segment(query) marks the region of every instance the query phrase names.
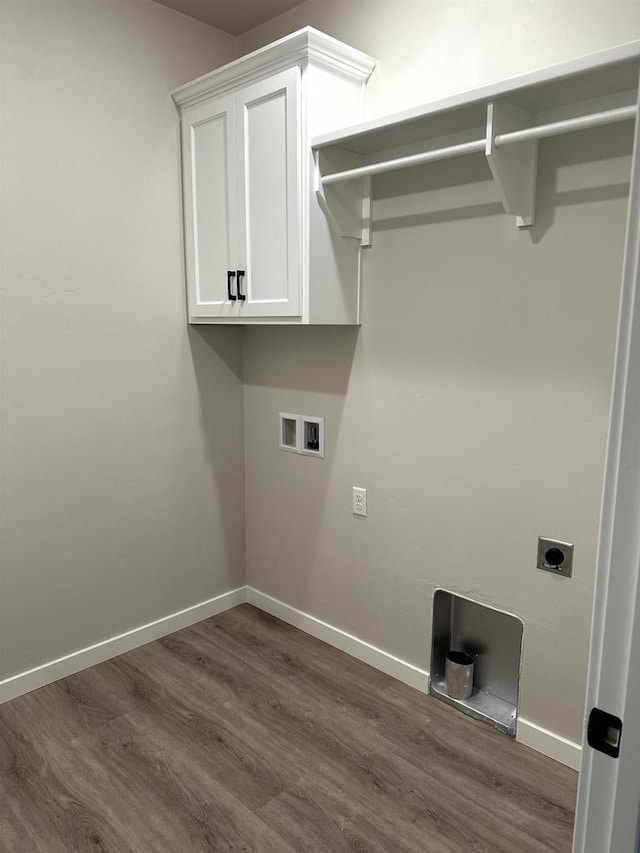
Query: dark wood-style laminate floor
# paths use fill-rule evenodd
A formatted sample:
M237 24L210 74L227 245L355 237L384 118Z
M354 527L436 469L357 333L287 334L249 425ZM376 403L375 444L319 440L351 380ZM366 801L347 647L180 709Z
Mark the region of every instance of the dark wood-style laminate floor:
M255 853L339 853L343 851L382 853L460 853L465 850L492 853L570 853L577 774L477 722L245 604L235 609L0 706L0 853L190 853L194 851L251 851Z

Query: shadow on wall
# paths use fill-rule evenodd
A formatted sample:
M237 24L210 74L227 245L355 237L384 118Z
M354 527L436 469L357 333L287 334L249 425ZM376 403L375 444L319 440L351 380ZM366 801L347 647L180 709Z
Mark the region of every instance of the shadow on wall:
M201 433L217 496L217 507L211 507L212 524L217 511L221 517L220 529L224 538L224 550L230 574L229 581L232 586L244 584L244 458L242 329L219 326L187 326L187 331L195 378L199 393Z
M242 333L242 327L234 326L225 326L224 324L200 325L187 324L188 336L197 378L202 367L202 359L213 358L219 363L224 364L236 377L239 381L243 382Z
M348 387L360 327L348 326L303 326L299 327L262 326L245 328L245 383L252 385L267 385L271 387L330 395L344 395Z
M537 195L537 224L528 229L518 229L512 217L505 214L484 158L477 155L382 175L375 180L373 246L363 254L364 283L362 349L372 353L378 376L391 378L392 365L424 382L424 371L457 384L472 371L478 388L502 383L524 395L524 382L569 381L574 389L598 382L604 395L610 394L610 373L614 342L633 129L617 127L590 130L543 141L540 147ZM585 361L585 338L589 338L588 365Z
M528 230L532 241L535 245L542 241L555 222L558 207L627 198L629 191L629 172L624 182L603 182L597 178L603 173L598 169L589 169L589 165L609 159L628 157L632 151L633 141L633 124L629 121L623 125L594 128L578 133L571 133L540 142L538 172L540 177L537 190L536 223ZM571 186L571 170L579 174L580 186ZM561 174L563 170L567 170L568 179L563 181ZM587 168L592 181L584 181Z
M402 212L377 215L374 202L374 232L447 223L504 214L504 210L484 155L476 154L403 170L378 177L374 186L374 200L383 211L387 210L386 202L399 197L404 199ZM613 158L630 156L633 142L633 124L626 122L621 133L620 126L601 127L541 141L539 145L536 221L535 225L525 230L534 244L540 243L555 222L557 207L624 198L628 195L629 182L587 184L581 171L580 187L562 186L559 177L561 170L582 166ZM429 193L430 209L419 209L406 199ZM592 169L594 181L602 174L598 169ZM491 195L497 200L488 200Z
M474 154L450 160L409 168L379 176L374 181L373 233L408 228L425 227L448 222L452 223L482 217L503 214L503 206L499 200L490 200L498 194L488 189L492 184L491 174L486 159L483 155ZM428 199L428 208L424 209L425 195Z

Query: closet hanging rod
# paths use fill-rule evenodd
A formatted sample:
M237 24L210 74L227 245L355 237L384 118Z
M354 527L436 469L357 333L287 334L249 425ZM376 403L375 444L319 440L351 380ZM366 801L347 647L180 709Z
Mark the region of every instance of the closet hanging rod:
M322 177L320 182L324 185L330 184L359 177L363 177L404 168L472 153L483 152L487 146L485 138L417 154L398 158L331 174Z
M637 107L633 105L568 119L502 134L497 135L494 140L495 147L499 147L506 144L548 137L592 127L601 126L631 119L636 119Z
M364 177L472 153L482 152L486 150L486 138L394 159L321 176L321 182L324 186L360 177ZM636 118L638 108L634 105L573 118L497 135L493 143L498 147L527 140L548 137L591 127L600 126Z

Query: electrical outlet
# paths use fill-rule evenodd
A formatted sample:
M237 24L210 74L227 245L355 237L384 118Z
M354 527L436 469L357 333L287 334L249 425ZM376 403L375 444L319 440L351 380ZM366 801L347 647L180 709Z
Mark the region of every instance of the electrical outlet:
M543 537L539 537L538 541L537 560L537 567L542 570L568 578L572 577L574 544Z
M368 489L354 486L352 492L352 504L353 514L364 517L367 517L367 490Z

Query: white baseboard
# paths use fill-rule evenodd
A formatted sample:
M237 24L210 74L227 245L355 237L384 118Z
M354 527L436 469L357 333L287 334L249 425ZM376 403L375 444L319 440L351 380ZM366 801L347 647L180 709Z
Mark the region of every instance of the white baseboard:
M0 703L8 701L19 696L85 669L227 610L246 601L246 587L243 586L129 631L6 679L0 682Z
M517 724L516 739L521 743L575 770L580 770L581 752L581 745L567 739L525 719L519 718Z
M338 649L423 692L428 692L428 672L319 619L301 611L252 587L247 587L247 602L293 626L298 628Z
M427 693L429 675L427 671L405 661L317 618L299 610L252 587L247 587L247 602L293 626L300 629L416 689ZM580 769L581 746L526 720L518 719L516 740L573 769Z
M356 658L414 688L426 693L428 689L428 672L319 619L254 588L244 586L236 589L32 669L0 681L0 703L7 701L172 633L246 602ZM581 746L520 717L517 726L517 741L573 769L580 769Z

